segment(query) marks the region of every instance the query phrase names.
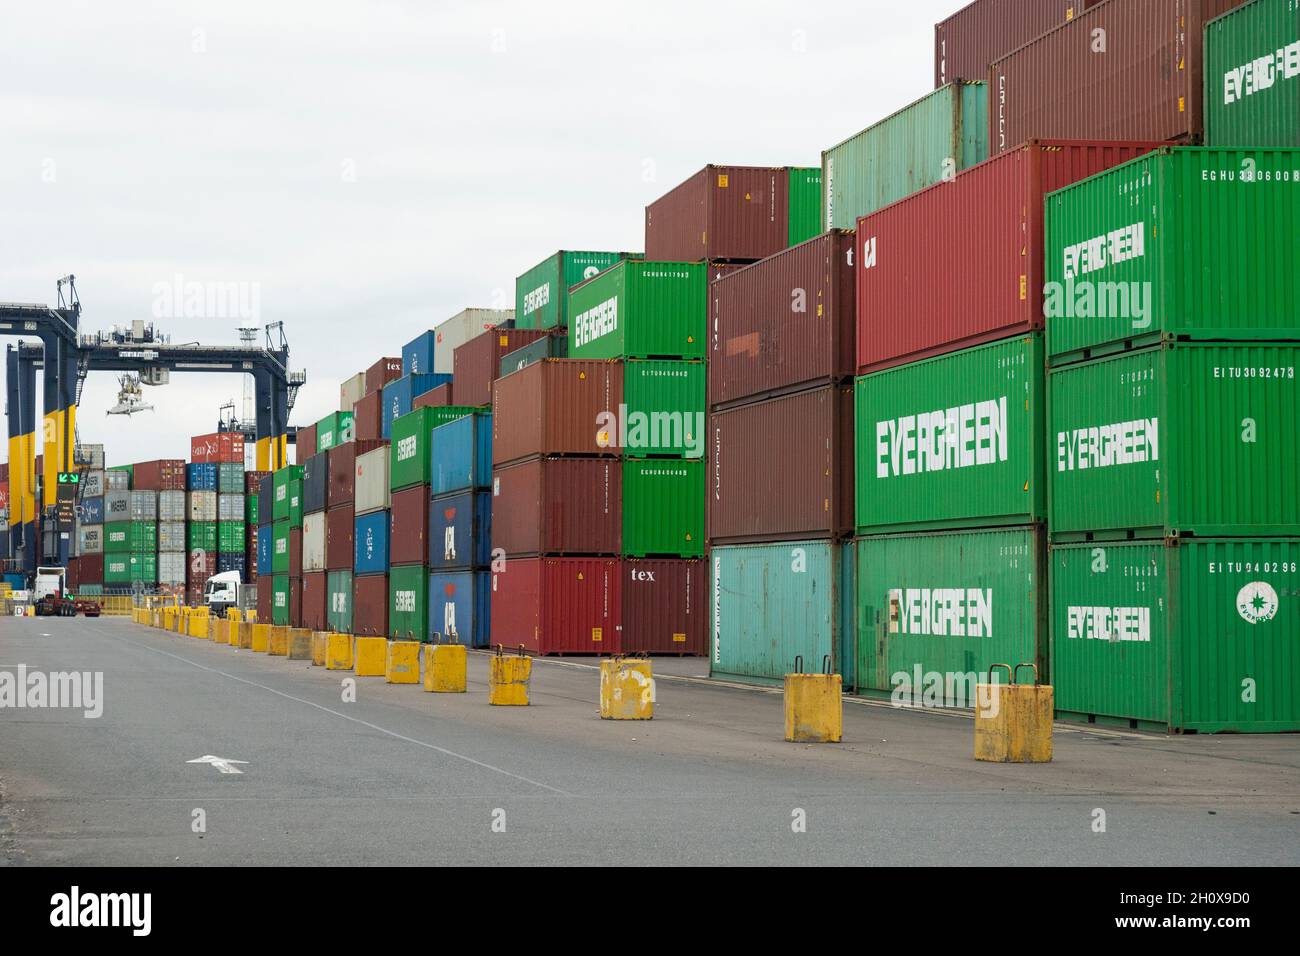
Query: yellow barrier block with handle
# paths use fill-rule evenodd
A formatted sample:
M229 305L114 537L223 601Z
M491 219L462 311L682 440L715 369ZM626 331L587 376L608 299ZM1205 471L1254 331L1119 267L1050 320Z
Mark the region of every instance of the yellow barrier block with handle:
M239 647L239 634L242 623L225 619L227 642L230 646Z
M211 618L209 622L210 636L214 643L229 645L230 642L229 635L229 622L222 618Z
M423 689L428 692L437 693L465 693L467 688L467 648L462 644L425 644L423 648Z
M287 635L287 657L291 660L299 660L310 661L312 657L312 633L310 629L302 628L289 628Z
M842 738L842 675L832 673L812 674L802 673L802 657L795 657L795 672L784 676L784 708L785 740L793 742L840 742ZM826 672L830 669L829 656L823 661Z
M230 608L227 612L227 619L233 623L240 623L242 620L242 615L240 609L234 608Z
M420 643L413 641L390 641L386 650L385 676L387 683L400 684L418 684L420 680Z
M327 638L325 666L327 670L351 670L354 665L354 640L352 634L338 633L330 633Z
M1008 664L995 664L989 669L989 683L977 684L974 757L978 761L1029 763L1051 762L1053 755L1054 690L1052 686L1039 684L1037 666L1031 663L1021 663L1013 670ZM1034 675L1034 684L1015 684L1015 676L1022 667L1032 668ZM1009 680L1007 684L993 683L992 672L999 668L1006 668Z
M267 653L271 656L287 656L289 648L288 634L290 629L288 626L270 625L268 632L268 646Z
M655 684L652 673L652 661L644 658L613 658L601 660L599 705L601 719L624 720L648 720L654 718Z
M518 655L505 655L502 648L498 646L497 653L489 659L489 704L501 706L529 706L529 683L531 675L531 658L523 654L522 646Z
M387 650L388 640L383 637L356 637L354 644L354 663L356 676L385 676L386 672Z
M311 658L313 666L324 667L326 663L327 650L329 633L322 631L317 631L312 633L311 638Z
M270 625L254 623L252 626L251 650L257 653L267 653L269 646L269 639Z
M188 625L191 636L207 640L212 640L210 629L212 623L206 609L203 609L201 613L197 612L190 615Z
M231 625L232 629L232 636L231 641L233 645L240 649L252 649L252 642L253 624L245 622L238 622Z

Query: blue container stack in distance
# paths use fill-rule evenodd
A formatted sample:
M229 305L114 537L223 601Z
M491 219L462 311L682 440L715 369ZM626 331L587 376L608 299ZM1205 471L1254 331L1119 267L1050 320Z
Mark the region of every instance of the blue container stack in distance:
M429 632L434 642L460 643L475 647L487 647L490 636L490 610L489 573L491 546L492 415L475 413L433 428L430 443L431 501L428 538L429 593L428 598Z
M405 375L401 378L388 383L383 387L382 398L382 437L386 439L391 437L391 427L394 420L412 411L415 398L431 390L452 380L452 376L448 374L417 373Z

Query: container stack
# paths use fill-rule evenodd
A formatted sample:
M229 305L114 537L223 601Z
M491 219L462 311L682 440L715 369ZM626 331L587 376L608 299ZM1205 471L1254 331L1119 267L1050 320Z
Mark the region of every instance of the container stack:
M325 450L305 459L303 464L302 593L302 626L315 631L327 631L328 583L327 549L329 478L330 451Z
M268 622L271 618L275 539L274 510L274 473L262 473L262 477L257 481L255 493L257 529L255 561L257 587L256 591L258 620Z
M303 465L287 465L272 474L272 522L271 587L264 598L262 588L258 588L259 606L259 620L268 620L274 625L300 627L301 612L303 551ZM261 613L265 610L269 616L264 618Z
M353 633L359 636L389 636L389 584L390 480L389 442L372 440L367 442L355 442L336 450L331 463L331 488L329 524L329 565L331 569L330 599L332 609L339 601L345 581L341 573L348 565L335 560L344 545L344 538L350 533L352 579L351 597L348 601Z
M98 446L98 460L90 462L90 467L83 473L80 492L81 498L77 522L76 540L78 593L89 595L103 594L104 574L104 519L105 472L102 446Z
M492 416L474 412L433 427L430 442L430 495L427 538L428 588L428 640L439 643L459 643L474 647L487 647L491 637L489 573L491 553ZM392 534L397 538L396 517Z
M260 490L262 481L272 474L268 471L250 471L245 473L246 536L244 558L245 573L243 577L245 582L252 585L257 585L261 572L259 556L261 547Z
M200 461L187 464L186 548L188 553L187 566L187 603L194 605L201 603L207 579L217 573L218 531L216 516L216 498L219 477L217 462Z

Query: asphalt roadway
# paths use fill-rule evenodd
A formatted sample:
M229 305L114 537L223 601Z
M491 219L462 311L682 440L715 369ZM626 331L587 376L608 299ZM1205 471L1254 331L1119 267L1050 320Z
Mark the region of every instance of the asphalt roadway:
M1053 764L997 765L972 761L972 720L946 712L899 711L883 704L847 701L840 745L797 745L783 742L780 691L720 685L684 675L704 673L703 661L659 661L655 720L648 722L600 721L596 706L598 675L589 659L537 660L527 709L488 706L486 654L470 654L468 694L439 695L358 677L355 703L342 700L345 674L140 626L123 619L0 619L0 670L103 672L103 715L87 719L80 710L0 708L0 863L11 865L729 864L1300 865L1300 736L1166 736L1057 725ZM225 774L202 756L244 761Z

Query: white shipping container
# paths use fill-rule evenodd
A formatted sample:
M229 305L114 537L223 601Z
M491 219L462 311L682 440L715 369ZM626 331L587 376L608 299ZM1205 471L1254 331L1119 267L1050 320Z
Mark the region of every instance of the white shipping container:
M326 571L326 512L314 512L304 516L302 530L302 563L304 572Z
M83 478L81 493L83 497L102 497L105 492L105 472L101 469L88 471Z
M245 497L241 494L221 494L218 498L218 520L225 522L243 522L246 516L245 511Z
M453 353L455 348L502 323L515 317L514 309L493 309L469 308L435 327L434 373L453 374Z
M188 511L188 520L192 522L213 522L217 521L218 496L216 491L194 491L188 493L189 506Z
M122 490L109 490L104 496L104 523L130 520L131 516L130 498L131 492Z
M354 468L354 511L357 516L385 509L390 506L389 471L389 449L386 445L356 457Z
M158 523L158 551L163 552L169 552L184 551L186 547L186 523L182 520L165 520Z
M105 470L105 492L116 491L128 490L130 486L130 473L120 470Z
M99 554L103 553L104 536L103 535L104 529L102 525L85 525L80 528L78 544L78 554Z
M185 521L187 514L186 492L176 490L158 491L157 518L161 522Z
M362 372L343 382L340 388L340 411L353 412L357 401L364 397L365 391L365 373ZM315 453L315 449L301 449L300 454L300 462Z
M184 585L186 580L186 573L189 557L187 553L183 551L177 552L161 552L157 555L158 583L162 585Z
M158 514L158 498L159 492L144 490L130 491L130 501L129 510L130 520L137 521L150 521L157 520Z

